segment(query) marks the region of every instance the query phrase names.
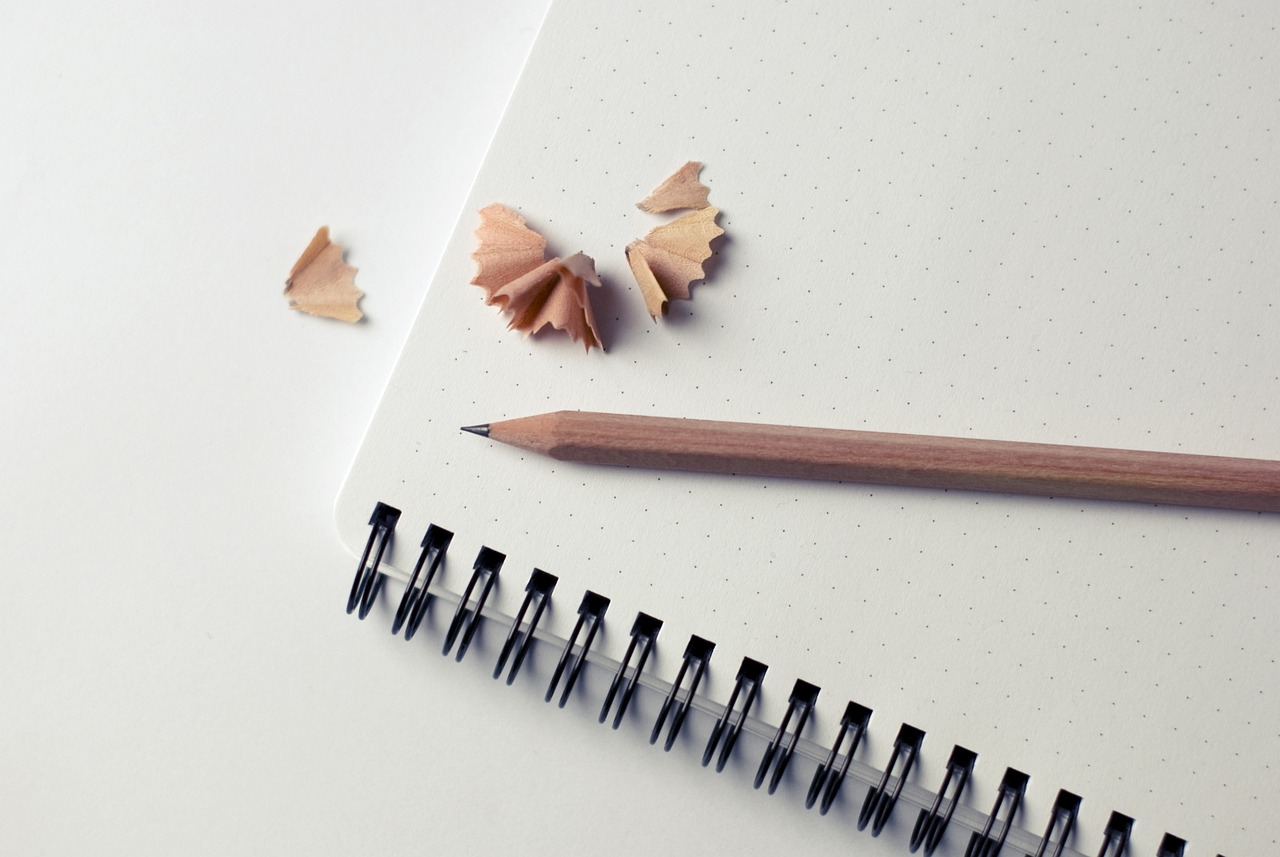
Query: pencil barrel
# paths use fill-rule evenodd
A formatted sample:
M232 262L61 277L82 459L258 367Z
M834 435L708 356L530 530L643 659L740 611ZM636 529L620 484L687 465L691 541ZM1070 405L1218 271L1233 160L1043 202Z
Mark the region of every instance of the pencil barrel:
M545 453L560 460L637 467L1081 498L1280 512L1280 461L990 440L565 411L491 425L491 437Z

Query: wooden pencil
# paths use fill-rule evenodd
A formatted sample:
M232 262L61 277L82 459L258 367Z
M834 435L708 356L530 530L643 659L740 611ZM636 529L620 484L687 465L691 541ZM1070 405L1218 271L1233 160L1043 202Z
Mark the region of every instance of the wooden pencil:
M1280 461L1004 441L570 411L561 411L462 428L473 433L564 461L650 468L1067 497L1280 512Z

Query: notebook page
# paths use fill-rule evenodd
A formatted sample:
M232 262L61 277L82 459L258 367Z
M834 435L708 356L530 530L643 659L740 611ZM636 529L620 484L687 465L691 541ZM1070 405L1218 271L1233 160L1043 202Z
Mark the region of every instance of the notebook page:
M1279 12L1258 3L1168 9L1128 3L984 4L922 11L891 3L597 4L564 0L554 5L340 499L337 518L345 543L358 552L376 500L404 510L391 563L410 568L428 521L456 532L442 579L459 592L482 543L508 555L494 601L511 615L534 565L561 577L548 624L566 637L584 588L613 598L601 646L619 658L638 609L666 620L650 669L671 679L690 633L718 643L705 691L726 700L742 655L770 664L759 712L778 722L795 677L823 687L809 737L830 744L848 698L876 710L861 758L883 768L902 721L928 733L914 781L936 790L953 743L980 753L967 803L985 812L1008 765L1032 775L1022 818L1041 829L1059 787L1084 796L1075 847L1094 854L1111 809L1137 817L1130 853L1152 853L1165 830L1189 839L1192 853L1262 853L1276 846L1261 811L1280 790L1280 741L1274 724L1280 531L1269 514L600 468L554 462L460 433L457 427L564 408L1270 458L1279 458L1280 360L1275 348L1280 178L1273 166L1280 118ZM607 353L588 353L561 336L513 334L470 281L477 209L497 200L517 209L557 255L591 254L605 284L593 296ZM699 160L726 233L693 297L653 324L631 279L622 248L666 219L633 205L688 159Z

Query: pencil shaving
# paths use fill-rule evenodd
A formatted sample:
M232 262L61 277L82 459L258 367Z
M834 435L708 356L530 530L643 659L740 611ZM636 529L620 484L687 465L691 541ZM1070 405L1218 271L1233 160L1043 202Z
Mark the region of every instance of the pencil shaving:
M690 283L704 278L703 262L712 255L711 241L724 233L715 221L719 213L713 206L690 213L650 231L645 238L631 243L626 249L627 260L652 319L666 314L670 300L690 298Z
M524 219L506 206L495 203L481 210L481 223L475 231L479 245L472 255L477 264L477 272L471 282L485 290L485 303L510 314L509 328L531 335L547 327L566 332L574 342L582 342L587 352L593 347L603 348L590 302L587 286L601 286L592 259L580 252L564 259L556 258L544 261L546 239L528 227Z
M641 209L653 213L659 213L687 209L703 209L709 206L709 189L697 179L703 164L691 160L666 179L643 200L636 205Z
M353 323L364 317L357 304L364 295L354 284L355 268L345 263L343 246L330 241L328 226L320 228L304 252L292 268L284 292L291 308L310 314Z
M545 238L527 226L524 218L502 204L494 203L480 210L481 223L475 232L479 244L471 256L477 262L477 273L471 282L488 290L508 283L542 264L545 257Z

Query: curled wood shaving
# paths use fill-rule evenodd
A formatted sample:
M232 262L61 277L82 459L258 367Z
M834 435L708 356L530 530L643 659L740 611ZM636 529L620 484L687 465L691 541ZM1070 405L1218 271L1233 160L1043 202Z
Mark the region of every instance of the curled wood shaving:
M528 227L524 219L506 206L494 203L479 211L482 220L475 232L479 243L472 256L477 263L477 272L471 282L484 288L486 303L510 314L509 328L531 335L547 327L565 331L574 342L582 341L587 351L594 347L603 348L590 304L587 285L600 286L592 258L581 253L562 259L557 257L544 262L546 239Z
M492 288L506 284L542 264L545 254L546 238L527 227L525 219L502 204L494 203L480 210L481 224L475 231L479 243L472 255L477 264L477 272L471 283L485 288L487 292Z
M710 242L724 232L714 221L720 212L712 206L690 213L650 231L645 238L631 243L626 249L627 259L650 314L655 320L666 313L669 300L690 299L689 284L704 277L703 263L711 254Z
M654 213L658 213L686 209L703 209L709 206L709 189L697 179L703 165L699 162L690 161L665 180L637 205L640 209Z
M363 317L357 302L365 295L354 285L354 277L357 271L343 260L344 248L330 240L328 226L320 228L305 251L292 268L284 292L291 308L315 315L351 322L359 321Z

